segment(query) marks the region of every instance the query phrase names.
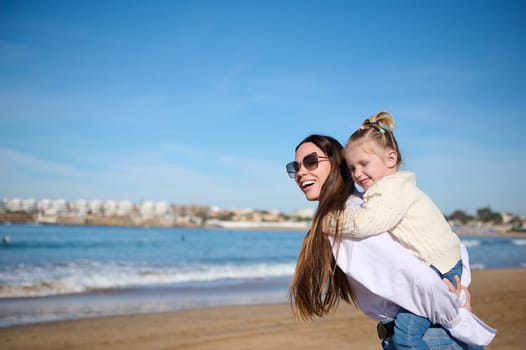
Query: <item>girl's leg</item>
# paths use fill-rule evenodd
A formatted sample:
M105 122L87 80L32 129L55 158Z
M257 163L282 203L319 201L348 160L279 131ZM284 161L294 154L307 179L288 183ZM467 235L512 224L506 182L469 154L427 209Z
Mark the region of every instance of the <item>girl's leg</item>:
M442 278L446 278L454 285L452 286L456 286L456 282L454 276L457 275L460 279L462 275L462 262L461 260L457 262L457 263L452 269L444 274L441 274L439 270L437 269L432 265L431 266L432 269Z

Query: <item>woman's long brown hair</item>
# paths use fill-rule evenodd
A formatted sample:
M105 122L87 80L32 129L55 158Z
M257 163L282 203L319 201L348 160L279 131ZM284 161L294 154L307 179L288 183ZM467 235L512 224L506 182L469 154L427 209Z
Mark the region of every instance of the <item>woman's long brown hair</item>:
M335 310L341 298L348 303L353 302L353 293L344 273L336 264L333 254L330 241L326 238L321 230L322 218L331 211L344 209L347 200L354 190L354 184L342 153L344 147L334 138L322 135L310 135L298 144L296 151L304 143L311 142L321 149L329 158L331 166L329 174L321 189L319 203L310 229L304 238L298 258L296 268L289 289L289 300L295 316L305 321L312 320L315 316L322 317ZM338 232L335 238L335 242L339 241L342 234Z

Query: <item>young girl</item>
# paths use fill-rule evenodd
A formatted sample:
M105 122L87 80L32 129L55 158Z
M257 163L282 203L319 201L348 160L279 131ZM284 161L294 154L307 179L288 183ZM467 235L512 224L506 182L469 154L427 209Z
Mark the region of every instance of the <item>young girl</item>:
M402 160L397 141L393 133L394 121L392 115L386 112L380 112L365 121L350 137L344 151L344 156L350 169L353 180L363 188L363 202L360 207L331 212L324 220L323 230L330 235L335 235L336 228L346 236L357 238L364 238L388 231L405 247L426 263L442 277L457 285L462 273L462 263L460 253L460 240L452 230L439 209L428 196L417 187L415 173L397 170ZM427 318L418 316L403 309L395 319L395 330L392 342L396 349L408 348L417 349L428 349L421 337L432 324Z

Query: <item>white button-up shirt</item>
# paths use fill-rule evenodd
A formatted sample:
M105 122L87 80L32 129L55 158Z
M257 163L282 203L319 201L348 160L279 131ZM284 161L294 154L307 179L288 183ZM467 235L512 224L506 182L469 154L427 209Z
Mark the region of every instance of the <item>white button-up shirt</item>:
M358 306L368 317L377 320L396 317L400 306L415 314L428 318L434 324L439 324L449 331L453 337L466 343L478 345L488 345L496 334L496 330L487 325L472 313L461 306L465 303L465 297L461 301L457 295L449 291L446 285L437 274L427 265L402 246L387 233L360 240L345 238L338 244L333 244L333 252L338 265L344 272L354 292L355 299ZM462 244L461 249L463 268L461 284L465 286L469 285L471 281L468 252ZM358 207L361 203L361 197L352 195L347 203L347 207Z

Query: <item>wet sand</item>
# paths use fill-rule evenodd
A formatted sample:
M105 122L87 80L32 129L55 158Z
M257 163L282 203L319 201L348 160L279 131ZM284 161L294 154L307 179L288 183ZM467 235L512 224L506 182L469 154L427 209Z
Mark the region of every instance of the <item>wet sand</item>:
M381 349L375 330L375 322L364 316L351 305L342 304L334 315L305 324L295 321L287 304L215 307L162 313L96 318L0 328L0 349L9 349L124 349L193 349L197 350L246 349L361 349ZM489 324L499 330L492 344L486 348L492 350L523 349L526 330L526 269L514 270L494 270L474 271L471 289L473 310L476 314Z

